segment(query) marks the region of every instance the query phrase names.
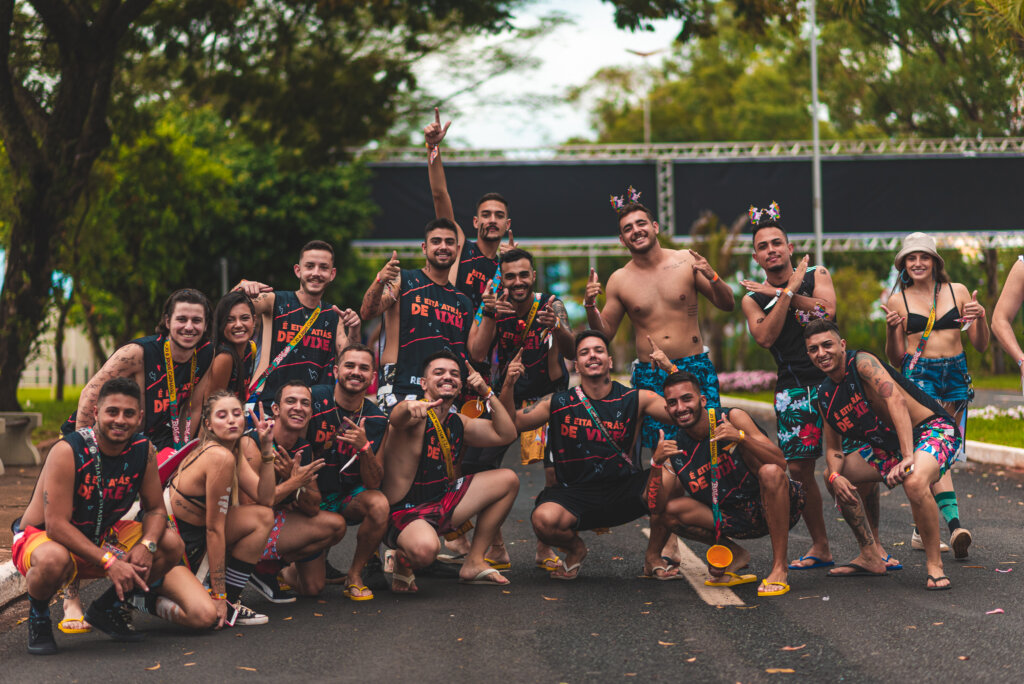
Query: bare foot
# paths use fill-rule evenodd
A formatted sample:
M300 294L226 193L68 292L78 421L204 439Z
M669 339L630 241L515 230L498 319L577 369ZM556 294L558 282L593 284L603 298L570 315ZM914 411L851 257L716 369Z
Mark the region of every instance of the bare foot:
M563 567L555 570L550 573L550 577L554 579L569 580L576 579L579 573L582 562L587 555L588 551L586 545L577 534L570 545L565 549L566 553Z
M487 583L499 585L505 585L511 582L487 563L464 563L459 572L460 583Z
M874 553L870 553L866 556L862 553L846 564L836 567L829 571L828 575L832 577L840 577L850 575L884 575L886 572L886 565L879 556Z
M392 592L397 593L405 593L409 594L418 592L418 587L415 583L415 577L410 563L401 551L395 551L394 556L394 571L392 574Z
M536 547L535 558L535 565L539 568L549 571L553 571L563 564L557 553L552 547L538 540Z
M814 566L833 562L833 557L829 548L822 549L812 546L801 558L793 560L789 565L789 569L806 569Z
M457 555L464 555L468 553L470 549L471 543L467 535L463 535L453 540L444 540L445 548Z
M504 543L496 543L491 545L485 554L485 558L493 565L500 566L508 566L510 563L510 557Z

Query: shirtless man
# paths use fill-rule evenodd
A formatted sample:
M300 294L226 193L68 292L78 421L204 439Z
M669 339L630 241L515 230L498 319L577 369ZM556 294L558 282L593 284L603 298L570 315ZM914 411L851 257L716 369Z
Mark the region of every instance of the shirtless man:
M346 529L345 520L338 514L320 510L321 495L316 484L317 472L324 467L323 459L312 460L304 456L313 449L305 437L312 413L312 397L310 389L301 381L290 380L278 388L272 409L274 420L271 435L276 453L275 460L276 484L273 503L275 520L259 563L250 578L252 586L268 600L274 603L290 603L296 600L293 592L282 591L277 579L277 569L283 564L295 563L294 568L286 568L285 581L303 596L317 596L325 585L325 551L342 539ZM242 453L255 470L260 467L261 449L258 437L252 431L241 438ZM256 503L243 495L243 503Z
M1024 353L1013 329L1014 320L1024 300L1024 255L1019 255L1008 274L992 315L991 326L991 331L1000 345L1015 361L1021 375L1021 384L1024 389Z
M834 566L825 526L821 493L815 478L815 464L822 454L822 421L816 407L817 389L825 376L811 362L807 355L803 339L803 328L813 319L826 317L834 320L836 316L836 297L830 274L823 266L808 267L808 257L802 258L795 269L792 264L793 246L779 220L778 207L774 202L767 210L752 209L754 260L764 270L766 278L763 282L745 280L741 282L749 291L741 302L751 335L760 346L770 350L777 365L778 375L774 392L778 439L792 477L803 485L807 500L803 515L811 540L811 548L789 565L789 569L798 570Z
M733 551L733 562L725 568L708 567L712 578L704 583L709 586L731 586L758 581L755 574L742 575L737 572L749 564L750 554L732 540L738 538L759 538L770 534L773 556L771 569L758 587L758 597L781 596L789 591L787 572L787 549L789 530L799 519L805 500L802 486L787 477L785 460L781 449L768 438L746 412L739 409L709 408L696 377L684 371L668 375L664 385L665 402L678 429L676 440L661 440L653 456L653 469L662 471L662 480L656 492L647 557L647 564L656 563L670 531L707 544L723 543Z
M614 338L623 316L628 314L635 332L635 347L639 358L633 369L632 382L633 387L660 393L666 373L650 362L651 340L660 347L679 368L698 376L711 406L720 404L717 374L706 352L698 325L698 292L723 311L732 311L735 305L732 290L717 274L704 257L692 250L670 250L662 248L658 241L659 227L651 211L639 202L639 193L630 188L629 197L617 208L620 241L630 253L631 261L613 273L607 283L605 307L598 311L596 298L603 288L595 271L591 271L584 302L590 327L601 332L609 339ZM642 446L653 449L657 445L659 429L670 435L673 428L648 417L643 420Z
M472 303L449 283L449 276L457 255L457 229L449 219L431 220L426 226L422 250L427 264L421 269L401 269L396 254L382 269L365 293L360 314L365 321L384 313L386 340L381 360L383 366L378 393L378 405L388 413L398 402L421 397L423 393L420 375L424 359L438 351L448 349L464 362L466 358L466 339L472 319Z
M249 296L262 323L262 338L260 359L254 372L255 380L248 399L252 403L259 398L268 414L277 389L289 379L302 380L308 386L333 382L333 370L337 352L351 342L359 342L360 318L354 311L324 303L323 298L326 289L336 276L333 247L324 241L314 240L303 246L293 270L300 283L298 291L274 291L272 287L257 281L242 280L234 289L242 291Z
M807 326L804 333L807 350L813 364L828 376L818 390L818 405L824 419L828 486L861 546L860 554L852 561L829 572L830 577L881 576L887 571L883 553L866 518L857 483L884 481L890 488L902 484L925 547L928 591L950 589L951 583L944 574L939 545L938 509L930 488L953 463L963 442L953 418L931 397L893 368L868 352L848 351L836 325L827 319L818 319ZM843 438L865 446L850 454L843 454Z
M541 542L567 550L564 565L548 574L554 580L576 580L588 550L578 532L622 525L648 514L647 495L650 471L644 471L638 455L637 440L640 419L646 414L666 423L670 418L663 399L654 392L628 388L611 380L612 359L604 333L586 329L575 336L575 362L582 384L572 389L556 392L516 412L516 428L521 431L533 430L547 423L550 447L545 463L549 485L538 495L531 519L535 534ZM677 578L679 569L645 562L644 576L661 580Z
M472 371L465 382L484 400L491 401L491 420L465 417L450 410L462 390L462 363L452 352L442 350L426 358L420 371L425 401L407 400L399 403L391 413L388 431L383 491L391 506L391 526L386 544L395 549L392 592L409 593L418 591L413 572L434 562L440 549L438 534L459 531L475 516L477 520L471 546L459 571L460 583L495 585L509 584L508 580L486 562L484 556L512 506L519 488L519 479L514 471L507 469L490 470L461 477L458 460L463 442L471 446L496 447L514 440L517 433L509 411L515 382L521 372L521 367L507 375L500 402L478 373Z

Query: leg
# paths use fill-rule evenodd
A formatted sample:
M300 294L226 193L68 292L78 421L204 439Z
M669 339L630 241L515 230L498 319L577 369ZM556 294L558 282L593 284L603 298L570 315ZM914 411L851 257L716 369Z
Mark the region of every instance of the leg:
M748 551L727 537L717 538L715 532L714 518L711 508L701 502L689 497L679 497L668 501L664 514L665 522L675 534L710 546L719 543L729 548L733 556L733 561L724 568L708 567L709 573L713 578L723 577L726 572L736 573L747 566L750 560L750 555Z
M535 534L540 542L565 549L567 553L564 562L564 568L551 572L552 576L561 579L575 579L579 572L580 565L587 555L586 546L575 530L579 519L559 504L552 502L544 502L535 508L531 516L531 521Z
M849 503L837 498L838 504L846 522L852 530L860 548L859 555L847 564L831 570L828 576L839 577L864 572L881 575L885 573L886 567L879 552L860 491L858 489L855 503ZM878 471L855 452L845 456L840 474L856 486L865 483L876 483L882 479ZM832 495L831 485L826 484Z
M84 607L81 601L80 592L80 582L76 579L63 588L63 618L58 625L59 630L70 634L90 631L88 623L84 619Z
M218 617L215 602L207 591L186 566L179 565L166 572L162 585L156 590L157 595L153 610L147 611L173 623L194 629L208 629L216 624Z
M827 537L823 511L823 502L820 489L815 478L816 459L802 459L790 460L787 464L792 477L803 485L806 496L806 503L803 514L803 518L811 538L811 547L801 558L792 562L793 569L812 566L819 563L826 564L833 560Z
M43 601L48 605L50 599L72 576L74 564L69 553L65 547L53 541L47 541L32 550L30 558L30 567L26 575L27 592L30 598Z
M297 561L294 565L294 576L290 581L301 596L310 597L318 596L323 590L326 583L326 553L320 553L317 557L307 561Z
M476 530L468 553L460 571L460 579L469 580L476 578L490 567L483 555L494 542L518 492L519 480L515 472L509 469L497 469L476 474L469 484L467 492L452 512L452 524L456 528L473 516L477 516ZM499 584L507 583L499 573L492 573L487 576L489 580Z
M665 512L671 499L685 495L683 490L671 467L662 467L660 488L655 510L651 513L650 536L645 554L644 567L644 575L658 577L679 575L679 567L671 567L666 570L666 558L674 559L678 557L678 538L672 531L672 526ZM677 561L671 565L678 565Z
M789 480L784 470L777 465L767 464L760 467L757 473L766 520L772 545L773 558L771 571L764 578L764 583L786 583L788 575L787 551L791 502ZM811 479L813 480L813 469Z
M951 582L944 575L939 545L938 508L931 493L931 485L939 479L939 464L929 452L919 450L914 453L914 471L904 480L903 487L911 506L917 526L925 546L927 572L929 576L928 588L949 587Z
M314 518L295 511L289 511L278 538L277 549L280 559L286 563L298 561L331 547L342 539L346 530L346 522L341 515L322 510Z
M274 512L270 507L255 505L243 505L230 507L225 523L225 534L227 550L225 583L228 602L239 605L240 595L248 581L264 549L275 519Z
M550 545L545 543L538 539L536 544L535 555L535 565L540 568L550 572L564 566L555 549ZM549 467L545 467L545 487L553 487L556 483L554 468Z
M363 569L383 539L387 531L389 509L386 497L379 490L368 490L358 494L343 512L349 522L360 521L355 552L345 582L347 587L356 586L355 596L372 596L370 589L357 589L364 586L362 577Z
M392 587L393 593L414 593L419 590L412 577L412 569L416 568L425 567L434 561L440 549L440 544L436 529L424 520L414 520L401 531L396 541L396 552L394 576ZM400 573L400 568L409 571Z
M879 528L880 516L880 486L878 482L865 482L856 486L864 505L864 509L875 543L876 551L888 570L903 568L899 561L886 552L880 540Z

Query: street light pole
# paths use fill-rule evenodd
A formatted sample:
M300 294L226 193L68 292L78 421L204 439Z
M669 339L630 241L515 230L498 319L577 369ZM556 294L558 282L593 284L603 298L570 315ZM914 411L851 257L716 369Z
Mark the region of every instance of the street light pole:
M812 187L813 225L815 237L815 260L817 265L823 265L823 231L822 208L821 170L819 119L818 73L817 56L817 45L816 0L809 0L809 19L811 28L810 39L810 59L812 102L812 135L813 145L812 168Z

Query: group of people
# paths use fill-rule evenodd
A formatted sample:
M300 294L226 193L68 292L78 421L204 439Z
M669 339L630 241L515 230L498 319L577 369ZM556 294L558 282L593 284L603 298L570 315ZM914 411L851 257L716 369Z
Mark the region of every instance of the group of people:
M99 630L120 641L135 641L133 609L195 629L265 623L268 618L240 602L247 584L272 603L290 602L338 582L352 601L373 600L366 568L380 563L394 593L418 592L416 574L447 562L462 583L504 586L511 563L500 529L519 491L519 476L501 462L516 442L524 465L542 460L546 477L532 513L536 567L563 582L579 578L588 551L580 532L610 528L651 516L642 576L656 580L681 579L677 536L730 549L731 561L709 565L709 586L757 583L759 597L789 592L789 572L828 567L832 577L879 576L902 567L879 543L879 482L904 488L917 526L912 544L926 552L928 590L949 589L940 551L966 558L972 537L960 519L949 469L961 451L971 390L960 332L980 351L990 342L985 310L963 284L951 283L931 237L911 234L895 259L899 290L886 305L886 359L847 347L835 322L843 317L827 269L794 258L777 206L751 211L753 257L766 274L764 282L746 281L741 307L753 338L776 358L777 443L742 409L722 406L716 370L705 349L698 323L698 294L726 312L735 308L734 293L700 253L663 248L656 220L634 189L611 200L630 261L603 284L592 270L584 294L588 328L574 332L558 296L538 290L533 256L514 242L508 201L492 192L477 201L472 240L455 220L439 147L449 127L436 118L425 130L428 173L436 217L424 227L424 265L405 269L394 254L369 285L358 312L325 303L324 292L336 275L333 248L320 240L304 245L295 268L298 290L278 290L257 280L243 280L212 309L203 293L185 288L168 297L156 333L118 349L84 389L62 439L51 449L28 508L14 525L13 562L28 579L30 653L56 653L48 603L63 589L65 633ZM852 561L834 568L814 466L824 453L824 487L839 505L861 549ZM1024 256L1010 273L990 329L1021 367L1024 357L1010 324L1024 298ZM637 352L630 387L614 380L611 343L625 315L632 322ZM773 557L767 575L744 574L751 556L736 540L770 536ZM328 564L327 555L353 525L359 525L353 558L345 571ZM803 516L812 545L795 560L788 559L788 532ZM84 611L77 581L108 576L112 585ZM363 322L382 316L376 350L361 341ZM940 512L950 531L948 548L939 538ZM574 365L580 384L569 388L569 365Z

